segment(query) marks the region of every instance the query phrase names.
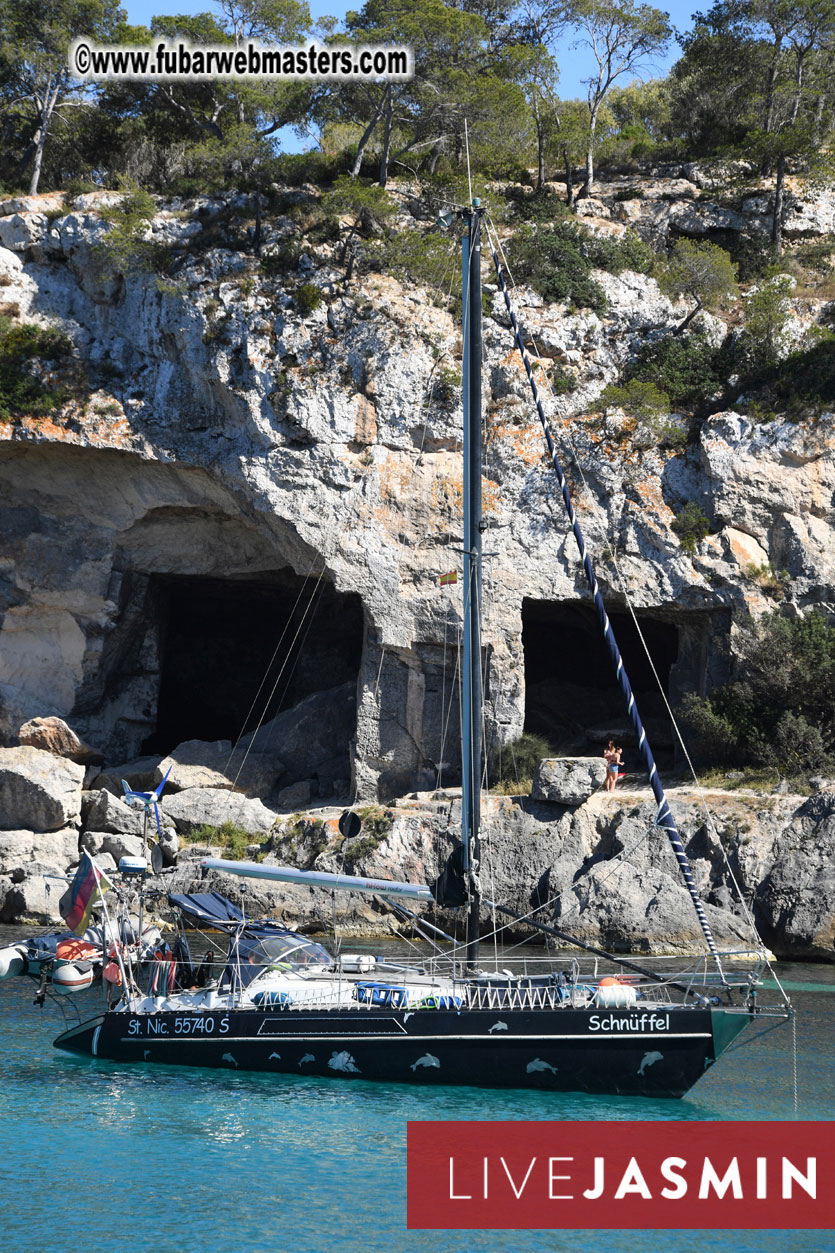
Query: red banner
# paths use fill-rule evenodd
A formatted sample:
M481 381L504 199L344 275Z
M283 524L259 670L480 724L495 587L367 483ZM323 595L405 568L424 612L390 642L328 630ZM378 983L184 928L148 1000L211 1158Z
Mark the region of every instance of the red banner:
M410 1122L408 1126L408 1227L415 1229L828 1229L835 1227L835 1147L832 1122Z

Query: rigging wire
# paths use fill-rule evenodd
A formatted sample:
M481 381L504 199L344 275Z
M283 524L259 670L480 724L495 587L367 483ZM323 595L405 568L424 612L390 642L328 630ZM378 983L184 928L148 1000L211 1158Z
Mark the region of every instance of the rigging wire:
M614 583L624 599L661 695L678 742L684 754L694 782L698 787L699 781L683 739L679 725L660 679L643 632L641 628L619 564L616 552L609 538L607 529L604 533L604 543L615 574ZM697 797L697 802L705 814L708 828L721 851L724 863L756 945L763 953L767 952L759 935L747 903L729 861L727 853L715 827L712 816L703 799ZM562 420L561 427L575 467L585 491L591 494L576 447L573 442L567 420ZM488 215L487 232L490 241L506 269L514 291L517 287L491 215ZM542 372L545 378L545 390L554 398L546 372ZM535 337L531 334L530 338L536 357L540 356Z
M245 716L239 733L235 740L231 751L224 766L224 774L228 769L235 751L245 732L246 726L255 708L270 671L275 661L282 643L295 614L308 581L313 571L314 565L312 564L299 589L293 608L288 616L283 629L276 644L263 676Z
M289 690L289 684L296 670L302 649L307 638L315 613L314 603L317 597L321 597L322 581L325 571L324 564L320 571L278 674L264 703L263 710L234 779L236 785L248 757L253 748L257 734L265 722L267 711L289 663L300 634L309 614L309 619L301 645L297 652L280 698L279 706ZM266 741L268 746L274 732L272 727Z

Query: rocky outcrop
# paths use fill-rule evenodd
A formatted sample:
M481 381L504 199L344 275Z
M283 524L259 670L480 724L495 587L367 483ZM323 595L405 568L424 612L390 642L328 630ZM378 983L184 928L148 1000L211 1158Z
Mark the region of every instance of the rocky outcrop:
M154 771L154 787L166 779L166 787L169 792L183 791L191 788L237 788L253 797L269 795L285 771L285 766L275 753L253 751L247 752L243 745L234 749L231 741L206 742L194 740L184 742L159 762Z
M126 803L105 789L100 789L83 794L82 815L85 830L138 835L142 834L144 822L144 813L140 810L129 808ZM154 828L153 816L150 821L150 827Z
M312 694L287 711L266 723L255 733L241 737L237 750L239 754L246 754L247 761L280 756L286 778L302 783L308 779L318 795L327 798L346 793L349 785L351 766L348 749L352 731L356 723L356 688L352 682ZM269 790L262 788L260 794L267 795Z
M835 796L828 794L812 797L798 809L791 825L781 832L771 849L771 866L757 887L755 899L759 924L766 941L779 949L785 949L787 937L792 948L808 957L832 961L835 950L835 848Z
M582 940L612 950L651 953L700 951L702 937L672 849L655 823L656 805L649 789L608 793L590 790L592 777L603 774L599 760L546 765L541 780L561 791L561 799L486 797L482 811L482 876L491 897ZM714 935L723 947L746 948L753 942L746 910L754 916L768 945L780 956L835 961L835 791L822 790L808 799L787 794L711 793L676 787L669 792L672 807ZM278 817L259 801L228 789L199 787L164 795L161 807L163 862L174 870L165 879L166 891L217 891L239 900L242 883L219 874L202 879L199 862L209 849L221 854L225 841L250 836L248 856L302 868L426 883L434 881L460 836L460 800L455 793L420 794L389 807L359 807L360 831L346 838L339 829L340 809L320 809ZM81 835L75 827L52 832L0 831L0 921L58 922L57 902L83 848L106 870L115 873L121 856L142 856L141 817L104 789L81 794L81 766L75 766L75 795L66 807L83 816ZM329 925L334 907L344 933L374 935L398 925L378 902L349 896L324 904L306 888L253 881L246 885L246 913L275 913L309 931ZM4 753L25 763L37 750L17 747ZM441 922L455 928L454 915Z
M75 828L43 833L22 830L0 831L0 922L14 922L20 920L37 923L46 923L58 919L58 902L66 887L65 876L68 867L77 861L79 836Z
M162 798L161 813L168 822L173 824L179 834L189 834L203 827L216 827L227 824L256 836L264 836L269 833L275 820L275 814L258 800L251 799L241 794L204 787L196 787Z
M616 951L653 954L702 951L700 927L669 842L655 825L656 806L648 788L645 792L597 793L580 806L495 798L483 805L483 875L489 876L490 894L522 915L530 915L588 943ZM671 790L672 806L714 937L723 949L748 950L754 941L747 914L752 914L767 944L782 958L834 960L835 892L830 869L835 848L835 796L758 798L750 794L717 793L706 796L685 788ZM305 868L431 883L456 842L460 807L455 799L433 800L429 796L368 813L359 836L343 839L333 810L279 819L271 841L260 843L260 860ZM250 912L276 913L305 930L325 927L323 905L307 889L258 881L248 884L245 905ZM390 926L376 904L348 896L336 899L340 925L348 933L373 935ZM196 890L197 859L181 853L175 878L178 890ZM206 881L210 887L236 899L239 884L215 874ZM485 907L484 931L492 925Z
M83 766L36 748L22 747L17 749L0 749L0 830L25 829L36 832L57 831L80 821L81 785L84 775Z

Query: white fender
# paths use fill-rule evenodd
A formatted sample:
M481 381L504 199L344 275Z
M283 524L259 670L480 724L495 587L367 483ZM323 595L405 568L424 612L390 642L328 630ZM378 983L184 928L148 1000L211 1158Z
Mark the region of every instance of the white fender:
M25 968L25 959L16 946L9 946L0 950L0 979L4 979L10 977L22 974Z
M72 963L67 963L55 968L52 973L52 982L55 992L60 995L67 995L88 989L93 984L94 974L92 967L84 970Z
M624 1008L636 1005L637 995L635 988L627 984L622 984L614 978L601 981L595 993L595 1005L604 1008Z

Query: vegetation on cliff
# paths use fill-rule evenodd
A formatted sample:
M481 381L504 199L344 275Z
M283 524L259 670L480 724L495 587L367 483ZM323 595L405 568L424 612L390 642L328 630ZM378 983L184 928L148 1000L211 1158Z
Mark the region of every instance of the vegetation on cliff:
M796 778L813 774L831 774L835 767L835 628L817 611L798 618L786 618L777 611L742 626L735 647L735 673L732 680L713 691L706 699L690 694L684 705L685 720L701 759L708 764L763 767L775 766L785 777Z

